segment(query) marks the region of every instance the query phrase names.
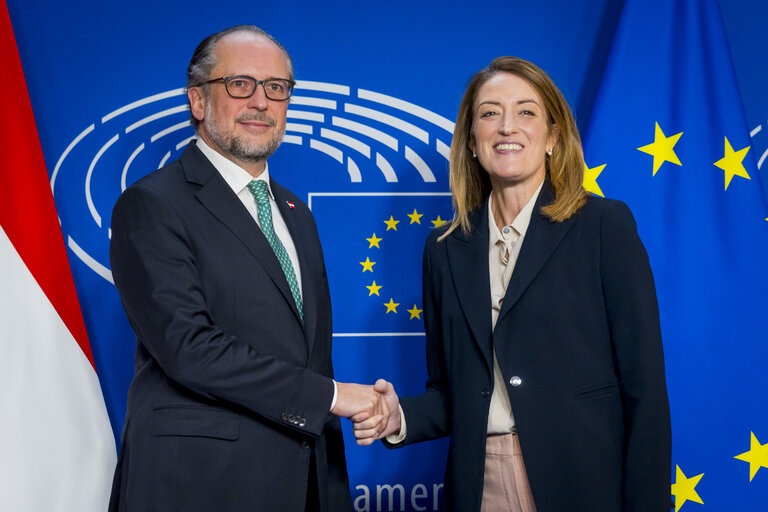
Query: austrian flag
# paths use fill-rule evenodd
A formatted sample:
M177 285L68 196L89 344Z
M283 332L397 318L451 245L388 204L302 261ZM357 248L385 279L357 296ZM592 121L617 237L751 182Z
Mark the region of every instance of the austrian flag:
M104 511L107 507L111 479L116 458L115 445L69 266L22 68L5 2L0 0L0 122L0 296L0 414L0 511Z

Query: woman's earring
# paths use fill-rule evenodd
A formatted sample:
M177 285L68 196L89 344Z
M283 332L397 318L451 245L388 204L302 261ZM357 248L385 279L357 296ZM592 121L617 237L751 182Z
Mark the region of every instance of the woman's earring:
M550 156L551 156L553 151L552 148L550 148L547 150L547 154Z
M477 158L477 156L475 152L471 153L473 154L473 158Z

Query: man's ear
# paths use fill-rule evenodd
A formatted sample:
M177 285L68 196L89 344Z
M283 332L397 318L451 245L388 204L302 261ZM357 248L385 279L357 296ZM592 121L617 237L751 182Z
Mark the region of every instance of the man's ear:
M199 121L203 120L206 107L206 103L208 100L201 87L193 87L188 89L187 94L190 104L190 110L193 117Z

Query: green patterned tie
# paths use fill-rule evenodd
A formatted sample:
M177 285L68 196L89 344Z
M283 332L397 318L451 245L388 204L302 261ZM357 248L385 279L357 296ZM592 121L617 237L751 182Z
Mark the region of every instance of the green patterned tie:
M283 270L295 301L300 318L303 323L303 302L293 266L289 256L283 244L275 232L273 226L271 209L266 181L262 180L253 180L248 184L248 188L254 197L258 207L258 219L262 230L274 252Z

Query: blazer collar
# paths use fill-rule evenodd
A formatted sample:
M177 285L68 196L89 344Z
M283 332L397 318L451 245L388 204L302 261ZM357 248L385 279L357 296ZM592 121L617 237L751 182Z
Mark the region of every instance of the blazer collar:
M492 322L490 300L489 265L488 251L489 235L488 212L488 201L483 201L482 206L470 213L471 230L465 234L460 228L450 234L445 240L451 274L460 304L475 340L484 356L490 372L493 368L493 357L491 335Z
M490 372L493 368L492 331L492 320L491 316L488 249L489 241L488 201L483 201L482 206L470 213L471 231L465 234L458 229L446 238L450 270L460 304L476 342L484 355ZM544 184L535 205L534 209L513 274L507 288L505 298L496 323L498 328L505 316L514 306L555 251L565 235L573 225L573 218L559 223L551 221L541 214L541 207L551 203L555 197L548 179Z
M311 356L315 338L314 334L316 329L318 308L317 281L320 277L313 270L322 259L322 255L318 255L315 250L316 244L314 240L312 229L315 225L307 220L306 216L302 215L295 196L279 184L270 175L270 187L272 191L278 208L287 226L297 252L302 278L303 315L306 341L308 345L308 354Z
M554 194L550 181L546 180L534 208L530 223L523 242L514 271L509 282L496 325L501 323L505 316L515 305L531 283L547 262L555 251L563 238L573 225L573 216L564 222L552 222L541 213L541 207L550 204L554 199Z

